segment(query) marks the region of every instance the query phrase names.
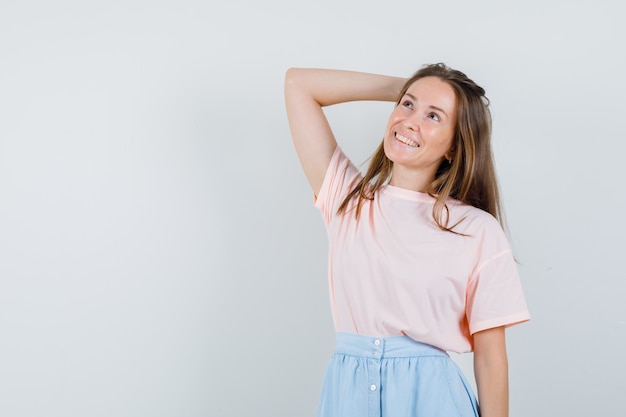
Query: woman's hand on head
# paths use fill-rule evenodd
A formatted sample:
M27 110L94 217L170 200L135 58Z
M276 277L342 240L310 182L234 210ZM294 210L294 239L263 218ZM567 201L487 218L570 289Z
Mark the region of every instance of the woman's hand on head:
M322 109L326 106L352 101L366 100L383 101L395 101L405 82L404 78L350 71L322 69L311 69L291 68L285 74L285 98L288 118L292 136L298 156L306 176L315 194L320 190L329 164L337 145L334 135Z

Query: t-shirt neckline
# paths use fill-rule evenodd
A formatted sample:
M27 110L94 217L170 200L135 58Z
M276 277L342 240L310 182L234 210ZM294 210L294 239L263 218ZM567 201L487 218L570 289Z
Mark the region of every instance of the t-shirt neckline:
M406 200L413 201L429 203L433 203L436 199L427 193L415 191L395 186L389 184L385 184L380 190L381 195L385 195Z

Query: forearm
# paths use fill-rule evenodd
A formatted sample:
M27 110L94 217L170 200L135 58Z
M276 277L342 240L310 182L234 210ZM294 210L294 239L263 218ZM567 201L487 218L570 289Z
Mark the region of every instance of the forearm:
M316 69L292 68L287 71L286 78L286 90L295 89L310 96L322 107L345 102L365 100L380 101L396 101L401 90L406 80L405 78L359 72L327 69Z
M499 328L480 332L475 335L474 370L477 386L481 417L508 417L509 411L508 368L508 362L504 337L504 329Z

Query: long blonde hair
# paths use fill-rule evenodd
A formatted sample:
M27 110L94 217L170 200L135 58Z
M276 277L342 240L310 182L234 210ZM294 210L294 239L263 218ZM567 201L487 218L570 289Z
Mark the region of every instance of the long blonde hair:
M452 162L442 161L427 192L435 199L433 207L433 219L440 229L454 233L453 228L460 222L450 225L446 201L450 197L488 212L503 224L503 220L496 174L491 145L491 115L488 107L490 102L485 95L485 90L470 79L462 72L450 68L443 63L425 65L406 82L399 95L397 105L413 83L422 78L432 76L436 77L450 85L454 91L457 101L457 119L452 146L453 152ZM358 197L355 216L358 218L364 200L373 200L377 190L387 183L391 176L393 163L385 154L382 142L371 158L369 166L364 176L354 187L343 201L338 210L340 214L345 213L351 200Z

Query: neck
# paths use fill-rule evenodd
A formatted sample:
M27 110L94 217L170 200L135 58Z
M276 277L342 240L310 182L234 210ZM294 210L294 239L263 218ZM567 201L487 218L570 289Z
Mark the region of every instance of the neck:
M417 172L409 170L405 168L394 165L392 169L392 175L389 184L393 186L401 188L424 193L428 192L430 186L435 177L435 173L424 173L423 171Z

